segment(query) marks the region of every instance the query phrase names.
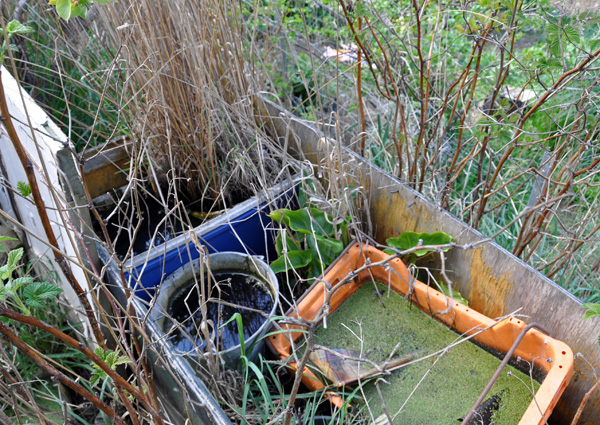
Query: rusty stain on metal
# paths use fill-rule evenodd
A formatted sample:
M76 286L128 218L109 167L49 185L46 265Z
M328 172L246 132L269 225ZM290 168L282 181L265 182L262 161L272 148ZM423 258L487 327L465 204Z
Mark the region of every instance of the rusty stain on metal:
M471 279L470 292L468 295L469 305L475 309L490 317L498 317L505 314L504 302L507 294L512 289L512 280L503 275L499 277L496 275L492 267L487 264L482 255L482 247L475 249L472 253L471 262L469 266Z

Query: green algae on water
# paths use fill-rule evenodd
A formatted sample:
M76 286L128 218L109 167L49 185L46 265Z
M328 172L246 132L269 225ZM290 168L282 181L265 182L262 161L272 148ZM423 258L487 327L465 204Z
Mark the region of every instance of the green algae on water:
M321 327L316 330L314 340L316 344L335 349L362 350L363 357L382 365L396 347L395 357L419 351L420 357L443 349L460 338L455 332L427 315L382 284L366 283L328 317L326 329ZM389 413L394 419L395 424L409 425L440 424L460 424L458 420L468 412L500 363L499 359L468 340L452 348L442 356L433 357L395 371L383 377L386 383L380 381L379 386ZM496 425L513 425L517 424L532 400L540 384L529 376L511 366L507 365L486 398L499 395L501 405L491 421ZM385 413L375 385L375 379L369 379L363 386L364 396L375 418Z

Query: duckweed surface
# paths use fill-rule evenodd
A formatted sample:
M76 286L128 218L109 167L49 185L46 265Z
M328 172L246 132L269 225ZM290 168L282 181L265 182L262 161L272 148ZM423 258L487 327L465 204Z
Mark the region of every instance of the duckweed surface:
M395 356L420 351L420 357L443 349L461 337L455 332L433 319L392 291L382 284L366 283L329 317L326 329L322 327L315 332L315 343L335 349L362 350L363 356L381 365L399 343ZM500 360L470 341L458 345L442 356L431 358L403 368L383 377L387 382L378 383L388 411L396 424L408 425L441 424L460 424L458 420L467 413L499 365ZM497 425L514 425L518 423L539 387L539 383L513 367L507 366L486 398L499 395L501 405L490 423ZM385 413L374 383L375 378L363 383L365 397L375 418ZM357 336L362 336L362 344Z

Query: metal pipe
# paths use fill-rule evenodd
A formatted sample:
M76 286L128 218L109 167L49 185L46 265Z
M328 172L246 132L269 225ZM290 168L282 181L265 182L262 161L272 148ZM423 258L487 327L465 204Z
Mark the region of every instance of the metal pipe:
M481 404L483 400L490 390L502 371L508 363L514 352L527 332L532 328L536 328L548 335L550 334L544 327L536 323L531 323L524 328L514 342L509 350L504 357L501 363L492 377L471 409L467 415L464 418L461 425L468 425L474 414Z

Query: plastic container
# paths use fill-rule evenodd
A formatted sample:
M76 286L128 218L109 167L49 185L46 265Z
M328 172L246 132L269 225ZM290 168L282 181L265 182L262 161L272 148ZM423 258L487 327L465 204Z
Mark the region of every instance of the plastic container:
M353 242L328 269L323 278L315 283L297 303L297 310L288 312L288 316L310 320L316 318L323 305L326 293L325 281L331 289L348 276L355 275L348 282L340 286L330 297L330 313L334 311L364 283L376 280L390 285L392 289L403 296L409 293L410 287L414 285L410 299L417 307L462 334L470 335L495 323L495 321L462 304L454 301L438 291L411 277L405 265L397 258L384 265L360 268L368 264L376 263L389 259L389 255L368 245ZM545 423L568 383L573 372L573 353L567 345L532 328L524 337L514 354L524 359L536 359L534 363L546 376L532 401L518 425L540 425ZM526 324L519 319L509 318L489 329L474 336L475 340L492 349L503 353L507 352ZM303 334L298 326L281 324L282 328L291 331L272 335L268 340L270 348L283 360L291 355L291 341L300 339ZM319 378L306 367L302 376L303 383L312 390L321 389L325 387ZM332 394L330 399L336 406L341 407L343 402L340 397ZM289 367L295 370L298 364L288 363Z
M269 262L276 258L274 239L276 235L275 228L271 225L272 221L267 214L278 208L292 208L296 203L296 184L286 180L258 195L245 201L226 211L221 215L194 229L194 236L185 233L134 257L125 263L125 277L136 296L145 302L149 302L164 278L187 263L200 257L193 237L210 252L233 251L262 256Z

